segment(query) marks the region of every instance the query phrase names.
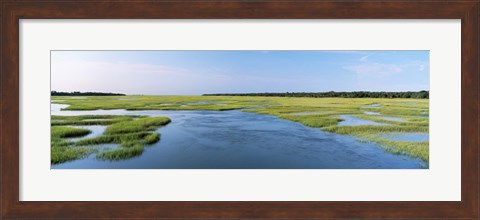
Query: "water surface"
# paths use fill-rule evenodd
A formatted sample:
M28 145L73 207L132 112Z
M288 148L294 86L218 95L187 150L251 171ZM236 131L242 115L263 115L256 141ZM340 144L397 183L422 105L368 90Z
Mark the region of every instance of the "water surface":
M338 126L351 126L368 125L379 126L388 125L388 124L377 122L360 118L356 117L352 115L340 115L339 117L344 120L340 122L339 121Z
M90 130L92 132L84 136L80 137L68 138L68 140L72 141L76 141L81 139L90 138L96 137L102 135L105 130L107 126L101 125L90 125L88 126L69 126L72 127L81 128Z
M429 134L427 133L422 133L413 132L409 133L395 133L387 134L383 135L383 138L396 141L411 141L416 142L429 141Z
M286 169L369 169L426 168L424 162L405 156L394 155L386 152L375 144L358 142L354 137L324 132L319 129L307 127L302 124L277 118L273 116L244 112L239 110L223 111L163 111L159 110L143 111L109 110L83 111L62 111L52 106L52 114L61 115L109 114L134 115L166 116L172 119L171 123L157 130L162 134L159 142L146 148L141 156L121 161L110 161L96 160L94 154L86 158L51 166L53 169L72 168L122 168L127 169L136 168L149 169L153 168L166 169L225 169L229 168L240 169L258 168L263 169L281 168Z
M362 108L379 108L381 105L378 103L374 103L374 104L367 105L365 106L360 107Z

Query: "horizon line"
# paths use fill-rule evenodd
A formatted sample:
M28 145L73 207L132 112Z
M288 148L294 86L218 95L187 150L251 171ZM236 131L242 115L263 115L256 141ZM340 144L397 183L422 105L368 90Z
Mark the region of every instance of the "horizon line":
M210 95L223 94L221 95L230 94L234 95L237 94L266 94L287 93L327 93L331 92L338 93L347 93L362 92L383 93L397 93L418 92L429 92L429 90L407 91L369 91L365 90L351 91L314 91L306 92L308 91L296 92L243 92L239 92L213 93L191 94L139 94L115 92L83 91L70 91L72 92L61 91L51 90L51 92L64 93L98 93L113 94L134 95L148 95L169 96L195 96Z

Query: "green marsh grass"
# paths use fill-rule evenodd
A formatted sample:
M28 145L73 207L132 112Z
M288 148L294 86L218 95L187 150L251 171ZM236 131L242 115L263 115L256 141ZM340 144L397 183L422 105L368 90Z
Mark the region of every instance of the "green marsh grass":
M54 164L61 163L72 160L78 159L86 156L92 152L92 149L85 147L71 147L72 143L65 138L78 137L82 137L92 132L87 129L71 127L61 126L51 126L51 163Z
M132 146L127 148L122 148L101 152L96 155L97 160L98 159L107 160L120 160L135 157L141 155L144 149L144 146L140 144L136 144Z
M51 163L54 164L62 163L67 161L74 160L85 157L94 152L95 152L95 149L90 147L68 147L70 146L56 147L52 146L51 149Z
M404 99L398 98L394 99L380 98L318 98L296 97L257 97L235 96L141 96L111 96L96 96L83 99L57 96L51 97L56 103L70 105L64 110L87 110L110 109L143 110L213 110L218 111L238 109L244 111L270 115L303 124L307 126L321 129L328 132L355 136L361 141L367 141L376 143L384 148L388 152L407 155L421 159L428 163L428 142L391 141L386 139L381 136L392 132L429 132L429 119L424 117L429 115L429 99ZM104 123L109 125L105 135L89 142L118 143L123 146L135 146L136 141L131 143L113 135L121 134L140 135L141 132L152 132L154 128L168 122L165 118L152 123L147 117L143 126L131 122L144 119L123 118L119 116L112 117L101 121L93 122L99 124ZM364 119L388 124L384 126L337 126L341 120L340 115L351 115ZM78 119L70 120L56 116L52 125L75 125L92 123L91 120ZM155 141L157 137L143 136L144 137L132 138L142 144L147 144ZM380 116L397 117L404 121L393 121L384 119ZM363 114L366 110L380 113L382 115L371 115ZM370 106L379 103L378 107ZM117 153L122 156L127 153Z
M154 130L169 123L170 119L166 117L123 116L101 115L85 115L83 116L52 116L51 138L51 163L55 164L77 159L87 156L94 152L98 152L98 146L102 144L108 144L113 143L121 146L117 149L112 149L97 153L96 159L115 160L126 159L140 155L143 151L145 145L150 145L160 141L160 134ZM89 125L108 125L104 133L99 136L90 138L85 138L74 142L67 139L69 137L79 137L89 134L91 131L87 129L64 126L58 126L58 122L53 120L61 120L62 124L73 125L86 125L84 120L88 120Z
M137 120L120 122L111 125L107 127L105 133L108 134L114 134L131 133L145 131L151 131L155 130L159 127L167 124L170 123L170 119L166 117L149 117L145 118L141 118Z
M115 123L126 121L131 121L138 118L142 118L146 116L133 116L111 115L92 115L70 116L57 116L53 115L51 118L51 126L70 125L74 125L78 126L83 125L109 125Z
M52 126L51 129L51 134L52 138L62 138L79 137L87 135L92 132L91 131L87 129L71 127L61 126Z

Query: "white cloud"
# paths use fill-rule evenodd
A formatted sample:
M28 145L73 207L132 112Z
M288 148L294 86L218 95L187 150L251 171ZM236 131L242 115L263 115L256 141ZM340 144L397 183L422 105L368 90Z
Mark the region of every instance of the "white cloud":
M386 91L415 91L420 89L418 88L428 88L428 81L426 84L423 80L417 81L409 81L409 79L423 79L422 77L418 77L418 73L428 73L428 62L418 61L411 61L404 63L400 63L394 64L374 62L368 61L367 57L362 57L363 62L359 61L352 64L343 66L342 68L352 72L355 74L355 86L357 90Z
M360 58L361 63L346 65L341 68L351 71L355 73L360 77L386 77L394 75L403 72L407 70L420 71L422 72L429 69L429 62L419 61L412 61L407 63L399 64L390 64L374 62L368 61L368 57L372 55L367 55Z
M419 67L419 71L423 71L425 68L425 66L424 65L420 65Z
M424 71L429 69L429 63L424 61L420 61L416 60L417 61L408 62L410 63L404 64L401 66L404 68L412 68L419 71Z
M369 54L364 56L363 56L358 60L362 62L367 62L369 57L373 55L374 54Z
M367 62L369 63L362 63L354 65L344 66L343 68L347 70L349 70L355 73L359 76L369 77L373 76L382 77L389 76L398 73L402 72L403 70L399 65L391 64L376 63L372 62Z

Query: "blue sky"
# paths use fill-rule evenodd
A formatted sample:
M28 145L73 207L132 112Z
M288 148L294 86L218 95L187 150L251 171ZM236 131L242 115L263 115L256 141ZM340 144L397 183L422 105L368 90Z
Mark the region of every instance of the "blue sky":
M429 90L429 51L424 51L51 51L51 89L58 91L81 91L114 92L129 94L162 95L199 95L207 93L289 92L357 91L410 91Z

